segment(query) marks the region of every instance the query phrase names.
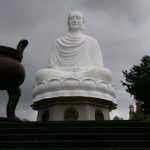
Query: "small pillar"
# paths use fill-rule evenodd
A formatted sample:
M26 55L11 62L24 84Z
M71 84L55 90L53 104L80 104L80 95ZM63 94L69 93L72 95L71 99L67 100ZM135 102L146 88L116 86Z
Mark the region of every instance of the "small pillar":
M129 120L135 120L136 116L136 113L134 111L134 105L130 105L129 108Z
M136 118L137 120L141 120L144 119L144 114L142 108L142 106L143 108L142 103L138 102L136 104Z

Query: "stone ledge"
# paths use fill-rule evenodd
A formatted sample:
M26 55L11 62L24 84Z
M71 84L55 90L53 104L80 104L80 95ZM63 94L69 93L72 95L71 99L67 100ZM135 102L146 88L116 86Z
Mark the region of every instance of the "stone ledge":
M37 110L47 107L58 104L88 104L98 106L100 107L109 109L110 111L116 109L117 105L118 104L116 104L111 101L106 100L97 98L85 97L78 96L74 97L61 97L53 98L43 99L39 101L35 102L32 102L34 103L30 106L35 110Z

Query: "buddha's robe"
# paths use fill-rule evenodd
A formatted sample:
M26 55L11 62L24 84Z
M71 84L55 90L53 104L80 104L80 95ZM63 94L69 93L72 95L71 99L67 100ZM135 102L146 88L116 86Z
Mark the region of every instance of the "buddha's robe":
M84 34L76 35L68 34L67 36L60 38L57 39L55 43L53 48L51 50L49 59L48 68L42 69L37 72L36 77L36 81L39 83L53 79L57 79L76 78L89 78L99 80L103 80L107 82L108 83L110 83L112 79L111 74L111 73L108 69L104 68L101 50L98 43L95 39Z

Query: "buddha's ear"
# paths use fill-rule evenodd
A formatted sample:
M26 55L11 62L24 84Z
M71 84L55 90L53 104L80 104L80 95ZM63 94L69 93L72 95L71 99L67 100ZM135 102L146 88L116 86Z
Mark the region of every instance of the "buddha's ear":
M68 29L69 31L69 20L70 16L68 15L67 21Z
M70 30L70 28L69 21L67 21L68 29L69 32Z

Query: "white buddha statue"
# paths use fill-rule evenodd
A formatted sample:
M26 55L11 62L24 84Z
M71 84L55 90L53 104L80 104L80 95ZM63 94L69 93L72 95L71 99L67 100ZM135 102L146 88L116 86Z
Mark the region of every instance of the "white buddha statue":
M68 17L68 33L66 36L56 39L50 52L48 67L40 70L36 73L36 80L37 84L35 85L32 93L33 99L33 103L32 105L33 109L38 110L38 120L42 119L42 114L46 111L50 112L50 116L49 120L64 120L66 114L72 114L72 107L73 109L73 115L75 111L78 115L78 120L95 120L96 110L102 109L104 116L105 120L109 119L109 111L116 108L116 93L114 89L111 84L112 79L112 75L110 71L104 67L103 62L101 50L97 40L83 33L84 29L84 18L81 12L76 10L71 12Z
M48 67L43 69L39 70L36 75L36 80L38 84L45 83L53 79L65 79L69 78L86 79L93 79L97 81L101 80L109 84L111 82L112 78L111 72L108 69L104 68L101 50L97 41L97 40L83 33L84 27L84 19L83 14L79 11L75 10L77 11L72 11L68 16L68 34L65 36L57 39L52 49L51 50L50 54Z

